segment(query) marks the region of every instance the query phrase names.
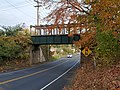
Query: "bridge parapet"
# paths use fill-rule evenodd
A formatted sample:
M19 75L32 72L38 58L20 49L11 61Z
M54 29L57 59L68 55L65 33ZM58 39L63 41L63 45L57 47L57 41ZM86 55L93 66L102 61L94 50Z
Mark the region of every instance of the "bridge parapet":
M35 36L36 35L63 35L70 34L72 32L74 34L80 34L81 30L85 27L83 26L82 26L79 24L63 24L65 25L61 24L57 24L59 25L47 25L33 26L31 24L30 29L31 35Z

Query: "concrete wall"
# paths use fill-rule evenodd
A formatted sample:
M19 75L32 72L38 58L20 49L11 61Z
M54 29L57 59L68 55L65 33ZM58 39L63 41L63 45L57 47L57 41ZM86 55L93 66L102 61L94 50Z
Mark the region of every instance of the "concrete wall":
M49 48L47 46L45 47L46 46L43 47L39 45L32 45L30 49L30 64L32 64L48 61L46 60L50 58L48 56L50 55L48 55L49 53L47 52L49 52ZM48 54L46 54L45 53L45 52L48 53ZM47 57L47 58L46 59L46 57Z

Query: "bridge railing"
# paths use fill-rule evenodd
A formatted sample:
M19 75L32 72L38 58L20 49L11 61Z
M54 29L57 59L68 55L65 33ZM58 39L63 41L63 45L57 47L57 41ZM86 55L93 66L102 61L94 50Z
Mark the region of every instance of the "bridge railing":
M63 26L61 25L46 25L34 26L30 26L30 29L31 35L35 36L38 35L63 35L70 34L72 32L74 34L80 34L80 33L82 29L80 28L84 27L79 25L74 25L72 24L68 26L67 25L67 24ZM73 27L77 28L75 29L77 30L73 30L74 28ZM73 32L74 31L76 32Z
M65 35L70 33L66 30L66 28L63 28L60 32L60 30L56 28L50 30L48 29L39 29L31 28L31 30L30 31L32 36L39 35Z

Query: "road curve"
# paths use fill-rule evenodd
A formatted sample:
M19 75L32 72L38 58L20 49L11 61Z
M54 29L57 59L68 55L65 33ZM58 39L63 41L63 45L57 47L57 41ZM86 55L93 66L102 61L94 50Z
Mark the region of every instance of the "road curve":
M70 71L76 67L79 63L78 64L79 60L79 56L78 55L74 55L76 56L73 56L73 58L62 58L56 61L52 62L45 63L41 65L36 66L34 67L21 70L5 73L1 73L0 76L0 90L62 90L62 89L67 82L67 78L71 76L71 75Z

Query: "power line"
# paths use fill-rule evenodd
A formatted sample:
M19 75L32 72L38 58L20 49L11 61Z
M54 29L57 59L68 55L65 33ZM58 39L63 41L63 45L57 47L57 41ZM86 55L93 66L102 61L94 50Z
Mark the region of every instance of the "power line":
M17 17L17 15L13 14L12 13L8 12L5 11L6 13L11 14L11 16L13 16L15 20L15 22L12 23L10 23L11 25L15 25L20 23L34 23L34 22L32 22L33 20L31 19L26 20L20 17ZM3 25L4 25L4 22L3 22ZM2 24L0 24L1 26ZM36 21L34 20L34 21ZM2 23L2 21L1 22Z
M12 16L16 17L16 18L21 20L22 18L21 17L17 17L17 15L11 13L6 11L3 12L5 12L12 15Z
M21 8L28 7L30 5L25 4L27 5L22 5L18 7L14 8L13 5L10 9L10 7L2 9L0 11L6 11L11 9L15 9L18 8L16 9Z
M20 12L24 14L26 16L28 16L34 19L35 19L35 18L25 13L15 6L8 1L7 0L3 0L5 1L10 5Z
M25 0L26 2L33 6L34 6L34 4L29 2L30 1Z
M24 4L28 4L23 2L17 2L19 3L15 3L12 5L16 6L20 5L24 3ZM7 5L6 7L6 4L1 4L0 8L5 7L9 8L11 5Z

